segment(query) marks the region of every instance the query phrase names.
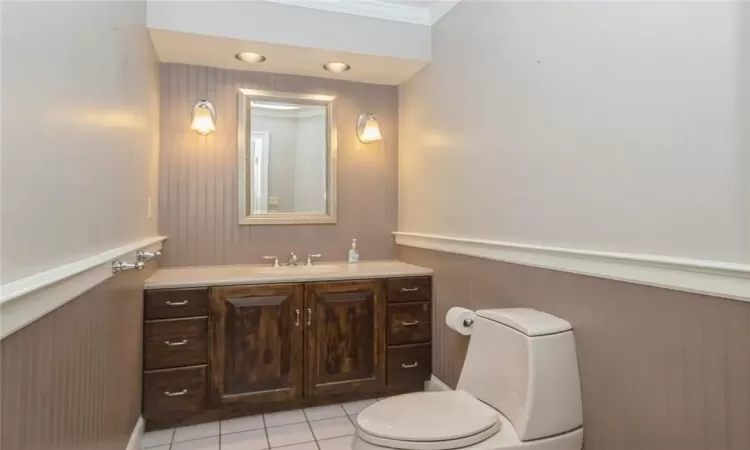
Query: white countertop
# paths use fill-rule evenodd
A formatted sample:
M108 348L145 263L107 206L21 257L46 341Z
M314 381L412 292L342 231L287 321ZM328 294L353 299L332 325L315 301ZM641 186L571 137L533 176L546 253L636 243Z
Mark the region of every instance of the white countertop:
M356 264L350 264L339 262L322 262L313 266L282 267L274 268L267 265L240 265L161 268L145 281L145 289L181 288L226 285L302 282L382 278L431 275L434 270L397 261L389 260L387 261L362 261Z

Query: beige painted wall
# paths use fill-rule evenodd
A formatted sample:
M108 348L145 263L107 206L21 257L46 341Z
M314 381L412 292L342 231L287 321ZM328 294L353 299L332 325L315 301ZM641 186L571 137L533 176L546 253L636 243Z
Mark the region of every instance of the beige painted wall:
M149 194L156 202L158 165L158 64L145 28L146 2L2 2L2 155L0 180L2 254L2 283L10 282L156 234L156 205L151 219L147 218Z
M292 250L302 259L308 253L323 253L323 260L346 260L351 238L357 238L362 259L395 258L395 247L391 234L397 226L397 91L395 87L348 82L319 78L228 70L173 64L161 64L161 115L160 232L168 237L161 263L172 266L263 263L261 256L278 254L284 259ZM333 107L338 139L338 223L314 225L239 225L237 206L237 92L240 87L337 96ZM189 129L189 111L199 98L212 101L217 113L216 132L203 138ZM359 142L355 131L356 118L360 112L370 112L378 116L383 137L381 142L366 145Z
M748 6L735 2L485 2L463 0L433 27L433 62L399 89L400 151L400 189L399 230L593 250L651 254L740 263L750 263L748 164L747 103L750 75L747 64Z

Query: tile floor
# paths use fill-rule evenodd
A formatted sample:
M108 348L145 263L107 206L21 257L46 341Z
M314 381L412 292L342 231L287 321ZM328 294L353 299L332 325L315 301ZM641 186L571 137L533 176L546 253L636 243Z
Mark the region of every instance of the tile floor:
M354 421L358 413L379 399L373 399L251 416L145 433L142 448L150 450L262 450L279 448L283 450L350 450L352 436L355 430Z

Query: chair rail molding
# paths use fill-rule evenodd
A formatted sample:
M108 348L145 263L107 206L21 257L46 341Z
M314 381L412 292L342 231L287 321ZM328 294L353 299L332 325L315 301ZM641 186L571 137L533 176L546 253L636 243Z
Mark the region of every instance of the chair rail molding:
M575 249L500 241L408 232L394 232L396 244L493 260L646 285L750 302L750 265L712 261L697 260L664 256Z
M136 262L135 252L141 250L154 252L161 249L165 236L156 236L138 240L110 250L15 281L0 286L0 339L4 338L71 300L114 275L112 271L112 261L119 259Z

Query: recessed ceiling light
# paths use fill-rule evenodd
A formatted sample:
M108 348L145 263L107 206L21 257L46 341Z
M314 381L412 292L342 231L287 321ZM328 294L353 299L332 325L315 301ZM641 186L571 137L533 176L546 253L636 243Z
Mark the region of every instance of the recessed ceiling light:
M260 54L252 52L243 52L235 54L235 58L241 61L252 64L263 63L266 59L266 57Z
M330 62L323 65L323 68L328 71L335 73L342 73L347 71L351 69L351 67L349 64L338 62Z

